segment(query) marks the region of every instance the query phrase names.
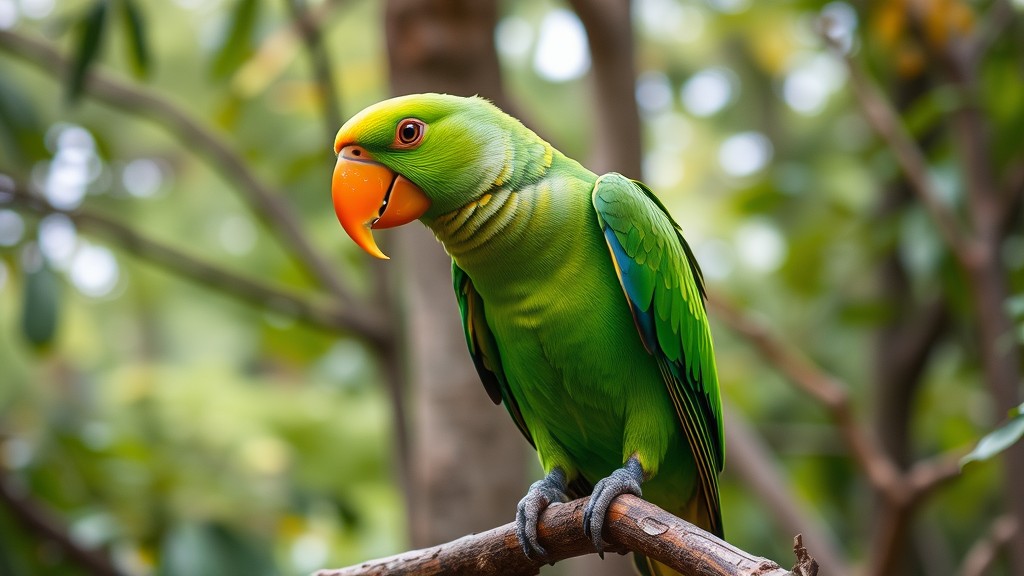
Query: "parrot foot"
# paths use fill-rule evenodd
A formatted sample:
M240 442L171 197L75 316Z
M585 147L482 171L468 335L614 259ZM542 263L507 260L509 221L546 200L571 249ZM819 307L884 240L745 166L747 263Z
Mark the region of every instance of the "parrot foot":
M549 505L569 501L566 494L567 484L566 474L560 468L556 467L541 480L534 482L530 487L527 493L517 506L516 519L516 533L524 553L528 558L538 557L542 558L546 556L546 550L539 544L537 527L540 515Z
M601 537L606 514L613 500L623 494L630 494L640 497L642 494L640 486L643 480L643 470L636 456L631 456L623 467L614 471L607 477L597 482L583 515L583 527L585 535L590 538L602 559L605 544Z

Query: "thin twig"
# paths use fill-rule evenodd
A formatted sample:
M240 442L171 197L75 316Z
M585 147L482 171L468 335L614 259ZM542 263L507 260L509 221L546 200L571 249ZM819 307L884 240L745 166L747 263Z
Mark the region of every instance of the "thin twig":
M938 229L946 245L962 264L969 267L980 258L979 252L981 248L958 220L955 213L941 200L941 195L930 177L926 157L904 126L897 112L858 63L825 31L823 36L835 55L844 62L848 71L852 88L865 116L872 128L891 150L912 189L923 205Z
M900 473L894 462L886 456L877 443L854 419L846 386L834 376L824 372L803 356L774 336L763 326L749 317L721 298L711 298L709 304L715 315L752 343L762 356L801 389L827 408L860 468L865 471L871 483L889 499L900 500L905 497L900 492Z
M0 500L26 529L38 535L41 539L54 544L73 562L93 576L122 576L126 574L118 569L106 553L100 550L85 548L73 539L57 516L42 503L35 500L27 493L13 487L10 479L0 477Z
M310 9L306 0L285 0L295 27L304 44L312 65L314 78L317 84L322 105L324 123L326 135L325 143L332 143L336 131L340 128L342 121L338 90L336 88L331 58L323 43L323 38L318 22L322 21L328 11L338 1L325 2ZM329 148L324 149L329 153Z
M796 500L787 480L783 475L777 462L771 458L771 451L757 436L740 412L734 407L726 406L723 411L727 445L729 452L729 470L743 479L775 517L780 530L791 533L802 533L824 573L838 576L851 573L849 564L837 545L834 533L812 512Z
M442 545L366 562L346 568L320 571L317 576L351 576L388 575L397 576L454 575L514 575L537 574L542 565L594 552L593 545L583 531L582 515L589 497L562 504L555 504L545 510L538 525L539 538L549 555L542 559L525 557L516 535L514 522L479 534L470 535ZM817 566L798 541L794 548L802 557L798 559L799 571L787 571L774 562L748 553L640 498L625 494L614 500L608 512L604 530L605 539L610 543L609 552L636 551L685 573L709 576L812 576Z
M345 331L363 337L376 348L387 348L389 341L387 333L382 331L374 318L363 314L359 308L343 308L317 303L310 299L282 288L274 287L232 272L149 238L113 219L87 209L69 211L56 208L40 197L30 194L21 186L6 191L15 205L41 215L62 214L72 220L78 227L100 233L117 242L121 248L138 256L148 262L178 275L260 307L276 311L296 318L310 325L334 331Z
M154 91L124 82L105 72L94 69L90 73L85 86L86 93L120 110L155 120L179 138L187 148L196 152L197 156L219 168L236 187L253 211L279 235L284 244L305 268L335 297L347 306L355 306L356 300L343 283L333 267L308 241L300 222L280 194L258 178L241 157L223 138L207 128L190 113ZM67 59L47 43L10 30L0 30L0 49L23 60L56 77L60 77L69 64Z
M874 439L855 419L846 386L837 378L826 373L775 336L765 327L720 298L713 298L709 304L715 315L750 342L767 362L772 365L799 387L826 407L848 446L855 461L864 472L870 484L882 497L879 526L873 536L867 574L892 574L903 547L902 539L914 509L928 494L959 475L958 452L954 451L919 462L904 474Z
M1001 552L1013 539L1019 530L1016 518L1010 514L1005 514L995 519L987 533L976 541L967 552L959 573L963 576L984 576L995 562Z

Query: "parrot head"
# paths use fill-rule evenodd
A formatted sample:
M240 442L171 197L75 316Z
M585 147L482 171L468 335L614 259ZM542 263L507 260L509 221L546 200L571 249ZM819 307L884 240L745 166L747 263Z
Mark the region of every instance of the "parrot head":
M334 144L337 161L332 180L332 199L338 219L351 238L368 253L382 259L388 258L375 243L371 230L399 226L421 218L449 212L474 200L497 177L505 163L507 134L502 128L506 115L484 99L435 94L418 94L390 99L368 107L347 121L338 132Z

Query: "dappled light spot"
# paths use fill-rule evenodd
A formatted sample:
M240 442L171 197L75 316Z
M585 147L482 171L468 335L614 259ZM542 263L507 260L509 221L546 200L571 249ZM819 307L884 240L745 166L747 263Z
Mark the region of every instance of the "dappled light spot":
M693 139L693 130L690 119L682 114L675 112L668 112L651 119L650 127L655 147L664 148L675 151L682 151L690 145Z
M39 247L45 257L55 268L63 270L67 269L71 262L76 249L78 236L75 225L67 215L55 213L47 216L40 220L38 232Z
M26 17L32 19L42 19L50 15L55 8L56 0L20 0L21 13Z
M91 449L96 451L100 451L109 448L113 440L114 434L109 423L101 420L92 420L82 425L79 435L85 445Z
M91 512L79 517L70 524L70 536L76 543L90 549L99 547L113 539L120 529L118 522L111 514L104 512Z
M6 209L0 210L0 246L13 246L21 241L24 234L25 228L24 222L19 213Z
M89 131L77 125L62 123L57 123L48 130L44 141L54 155L50 161L37 163L33 170L33 179L42 190L47 200L57 208L68 210L76 208L81 204L88 190L89 184L97 180L103 171L103 165L96 153L94 139Z
M694 74L683 86L681 94L684 106L693 116L704 117L711 116L726 107L734 98L734 94L739 82L729 70L722 68L709 68Z
M0 0L0 29L10 29L18 22L18 11L17 6L13 0Z
M838 1L826 4L820 12L825 34L844 52L849 52L853 45L858 24L858 17L854 8L846 2Z
M683 159L677 151L657 147L655 150L645 155L643 159L642 168L644 180L657 190L665 190L677 186L682 180L684 174Z
M32 462L35 451L34 447L28 440L18 437L12 437L6 439L0 446L0 459L6 468L12 470L18 470L27 466Z
M673 92L671 84L666 74L654 71L648 71L639 75L636 82L635 95L638 106L643 114L654 114L668 111L672 106Z
M810 116L819 114L824 108L830 96L844 85L846 78L845 69L833 58L826 54L798 57L783 82L782 95L788 106L798 113Z
M117 285L120 275L119 266L112 252L103 246L84 244L76 251L69 269L69 278L78 291L87 296L97 298L108 296Z
M705 19L703 13L696 7L680 3L674 0L634 0L633 5L634 18L643 30L653 36L663 39L669 39L679 42L692 42L699 39L705 28Z
M554 82L563 82L579 78L587 72L590 66L589 50L585 30L575 13L564 9L556 9L549 12L542 21L533 63L535 71L544 79Z
M714 9L720 13L733 14L741 13L749 8L750 0L708 0L709 5Z
M292 563L296 570L302 573L310 573L323 566L329 558L329 545L321 535L311 532L306 532L299 536L292 544L290 554Z
M122 184L128 193L136 197L152 197L158 193L164 180L164 175L161 167L156 161L146 158L139 158L127 163L122 170Z
M495 46L501 57L517 64L525 61L533 44L534 31L532 26L525 18L517 16L507 16L499 21L495 30Z
M369 367L370 359L366 350L361 344L352 340L339 340L332 345L319 361L317 365L317 370L326 381L333 383L339 383L346 386L351 384Z
M758 272L769 273L778 269L784 261L787 251L787 242L775 224L765 219L752 219L743 223L737 230L735 236L735 242L738 255L745 266Z
M772 182L775 188L780 192L791 195L798 195L806 192L812 181L812 175L808 168L803 164L796 162L787 162L782 164L778 164L774 166Z
M705 278L709 280L723 280L728 278L732 273L735 267L735 258L732 248L726 241L719 238L707 238L697 243L694 248L695 255Z
M284 472L290 461L290 451L289 446L277 437L266 435L257 436L246 441L241 448L241 457L245 465L252 471L265 475L275 475Z
M176 4L185 9L190 10L195 10L208 4L206 0L174 0Z
M771 159L773 151L770 141L762 133L751 131L733 135L726 139L719 148L718 156L719 164L727 175L735 177L744 177L752 175L764 168Z
M250 253L255 247L257 239L257 230L249 218L239 214L226 217L222 222L218 231L218 238L225 251L236 256L240 256Z

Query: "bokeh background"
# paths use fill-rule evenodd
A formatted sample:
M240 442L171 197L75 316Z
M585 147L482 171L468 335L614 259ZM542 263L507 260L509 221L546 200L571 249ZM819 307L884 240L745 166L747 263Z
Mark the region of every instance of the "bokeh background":
M1024 455L1019 446L959 470L958 460L1020 404L1021 344L1024 339L1024 4L1019 0L774 1L732 0L318 0L0 0L0 574L297 575L434 544L505 523L540 468L503 410L490 404L468 360L442 249L420 226L379 234L392 261L371 261L340 231L329 202L333 134L347 116L392 94L431 90L486 95L591 169L641 177L659 193L693 245L714 298L710 308L727 416L727 462L721 489L728 540L747 551L790 564L792 536L800 531L827 574L1024 574ZM544 568L549 574L617 574L627 569L624 558L594 558Z

